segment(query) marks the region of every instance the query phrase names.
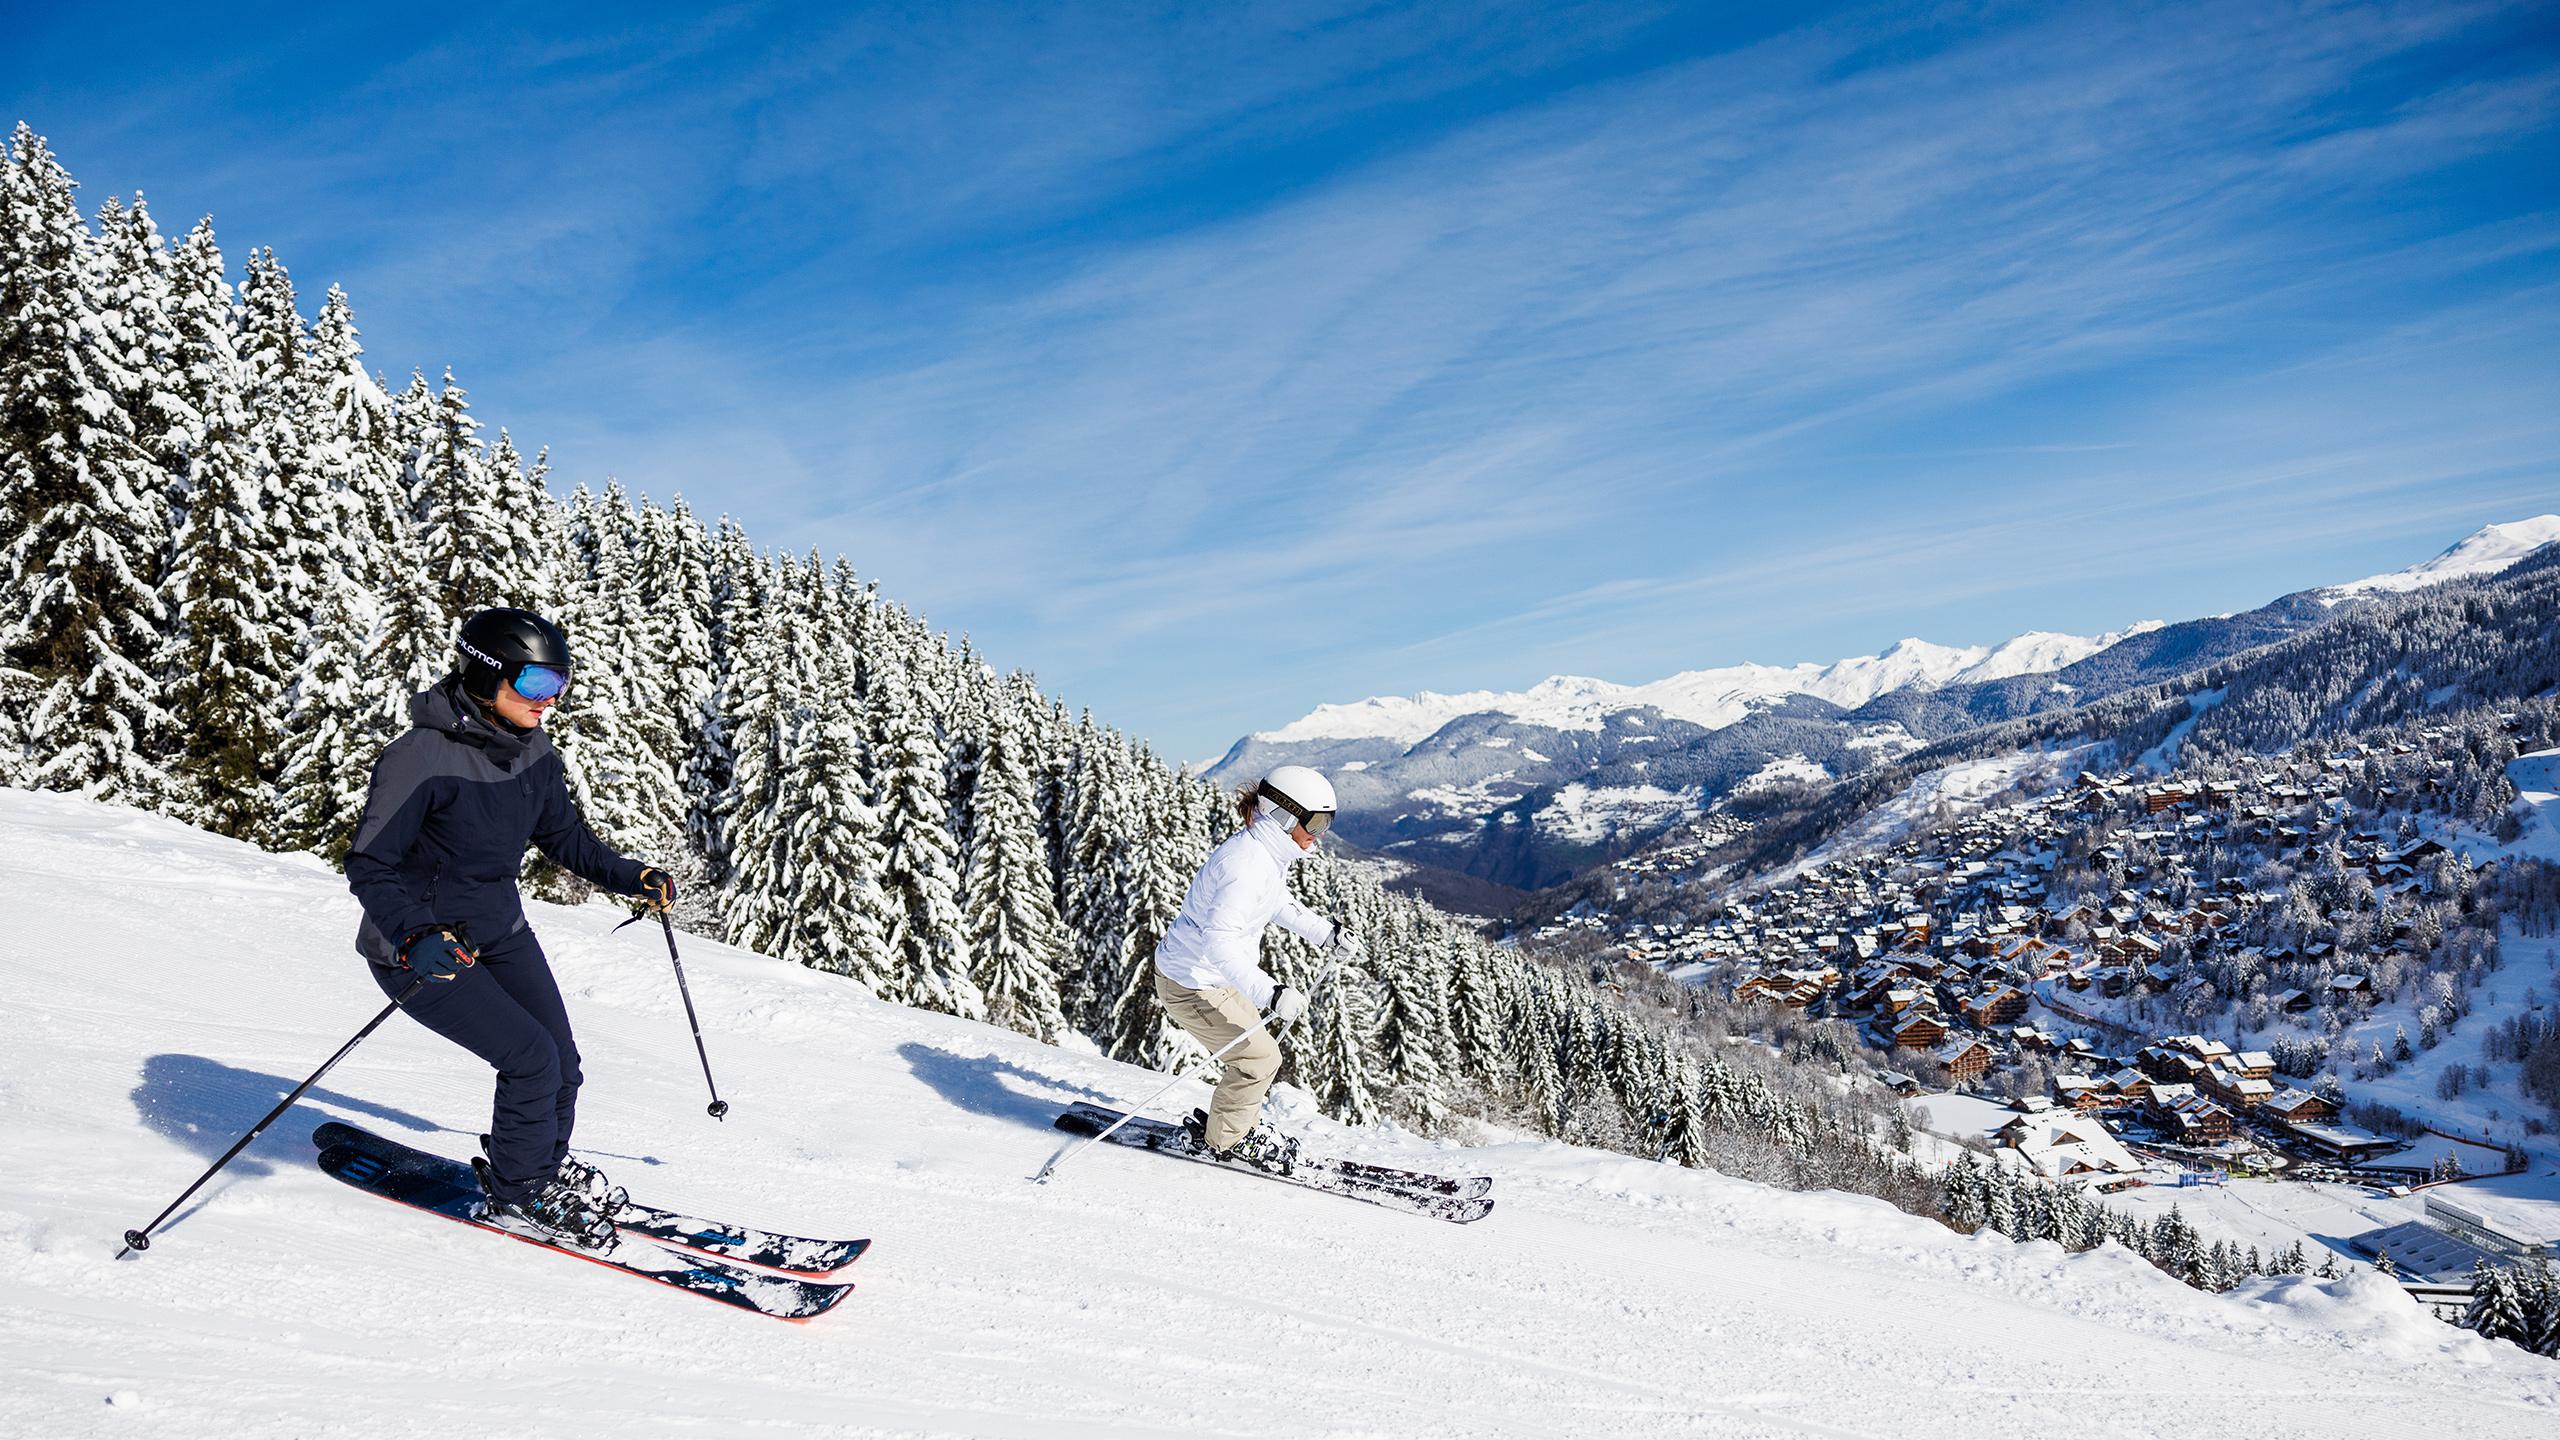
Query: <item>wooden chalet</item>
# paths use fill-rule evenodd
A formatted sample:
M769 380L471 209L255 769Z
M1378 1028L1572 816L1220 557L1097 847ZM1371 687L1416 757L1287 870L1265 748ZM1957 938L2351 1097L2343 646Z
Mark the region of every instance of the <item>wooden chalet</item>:
M2149 1110L2155 1119L2186 1143L2206 1145L2222 1144L2230 1139L2234 1129L2234 1115L2226 1107L2202 1094L2191 1084L2165 1084L2153 1087L2148 1102Z
M2253 1108L2273 1098L2276 1087L2267 1079L2250 1077L2227 1063L2209 1068L2204 1083L2220 1098L2245 1110Z
M2121 1097L2110 1083L2099 1077L2075 1074L2057 1076L2055 1081L2056 1097L2060 1103L2076 1112L2084 1113L2111 1107L2121 1102Z
M1977 1027L1987 1028L2012 1022L2024 1015L2028 1007L2028 998L2023 992L2009 986L1997 986L1974 997L1965 1005L1965 1012Z
M2262 1113L2280 1121L2299 1124L2318 1124L2333 1121L2339 1113L2336 1106L2316 1093L2290 1086L2261 1105Z
M1887 1028L1887 1033L1896 1047L1923 1050L1933 1049L1945 1041L1948 1029L1944 1021L1934 1014L1924 1011L1913 1011L1894 1020Z
M1948 1041L1932 1052L1931 1059L1946 1070L1953 1079L1960 1082L1977 1078L1989 1071L1995 1058L1992 1048L1980 1039L1967 1037Z

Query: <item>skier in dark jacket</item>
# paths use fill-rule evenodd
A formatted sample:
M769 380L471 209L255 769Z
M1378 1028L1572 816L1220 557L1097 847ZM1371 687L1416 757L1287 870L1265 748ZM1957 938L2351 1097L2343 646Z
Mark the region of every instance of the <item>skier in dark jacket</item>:
M582 1070L557 983L524 914L515 881L529 841L560 866L600 887L664 909L674 903L675 881L663 871L617 854L593 834L571 804L562 759L540 726L569 685L572 658L559 628L527 610L493 608L471 615L460 631L458 670L410 700L411 729L387 746L374 767L368 800L344 869L364 912L356 943L387 997L418 989L403 1007L421 1024L471 1051L498 1071L486 1159L475 1162L486 1194L485 1219L544 1239L599 1246L611 1243L617 1198L600 1172L567 1154Z

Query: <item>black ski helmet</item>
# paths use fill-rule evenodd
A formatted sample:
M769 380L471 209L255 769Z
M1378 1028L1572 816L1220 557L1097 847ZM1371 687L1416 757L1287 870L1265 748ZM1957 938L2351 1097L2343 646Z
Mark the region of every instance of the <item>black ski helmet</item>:
M567 636L555 624L530 611L513 608L491 608L476 612L464 621L456 641L464 690L483 703L494 702L499 686L513 680L526 665L548 666L567 674L573 669Z

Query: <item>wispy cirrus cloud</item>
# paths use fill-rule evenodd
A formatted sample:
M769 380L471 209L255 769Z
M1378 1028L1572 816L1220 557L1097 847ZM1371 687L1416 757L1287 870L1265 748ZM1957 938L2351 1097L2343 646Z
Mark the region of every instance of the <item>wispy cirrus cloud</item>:
M2526 4L2366 8L2301 5L1827 10L1783 27L1660 5L1167 9L645 13L528 46L465 25L429 43L333 30L277 65L352 46L371 61L260 144L232 143L215 173L317 254L349 262L378 359L454 361L492 419L554 446L567 479L602 475L739 514L766 541L843 551L935 618L1185 754L1323 701L1397 689L1516 686L1561 669L1632 679L1741 659L1831 658L1919 630L1952 642L2222 608L2400 550L2396 565L2559 486L2556 155L2560 53ZM187 93L217 111L259 72L218 56Z

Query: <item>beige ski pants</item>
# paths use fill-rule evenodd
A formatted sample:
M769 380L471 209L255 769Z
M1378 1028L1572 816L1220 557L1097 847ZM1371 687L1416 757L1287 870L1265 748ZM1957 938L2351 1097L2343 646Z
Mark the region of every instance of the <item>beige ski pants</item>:
M1234 988L1224 986L1193 990L1157 972L1155 981L1158 998L1175 1024L1214 1053L1242 1035L1251 1035L1226 1054L1224 1069L1209 1105L1205 1139L1211 1149L1227 1150L1251 1130L1282 1060L1277 1042L1262 1027L1260 1016Z

